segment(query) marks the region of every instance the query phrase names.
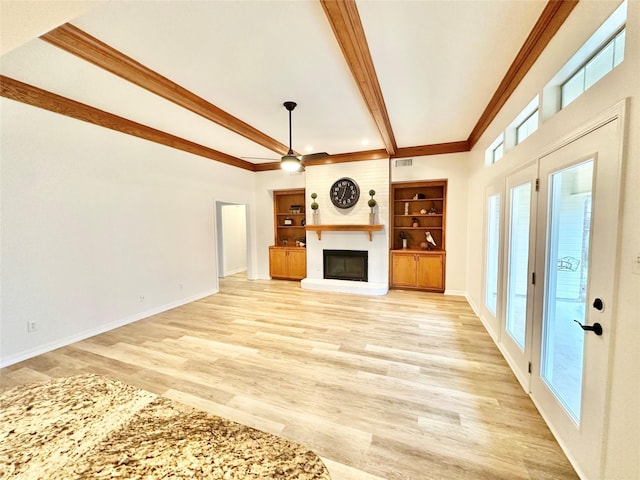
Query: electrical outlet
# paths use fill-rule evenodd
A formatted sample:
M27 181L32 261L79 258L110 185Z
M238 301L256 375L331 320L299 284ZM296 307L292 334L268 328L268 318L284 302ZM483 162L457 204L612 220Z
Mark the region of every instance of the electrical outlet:
M37 331L39 327L37 322L35 321L27 321L27 332L29 332L29 333Z
M145 297L144 295L140 295L139 299L140 303L144 303L145 301Z
M640 275L640 253L638 253L635 257L632 267L632 273L638 275Z

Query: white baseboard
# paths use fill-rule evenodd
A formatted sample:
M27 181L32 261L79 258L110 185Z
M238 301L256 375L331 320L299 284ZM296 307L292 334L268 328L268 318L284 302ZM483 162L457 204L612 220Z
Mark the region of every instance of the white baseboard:
M224 277L234 275L238 273L245 272L247 272L247 267L243 267L243 268L236 269L224 272Z
M0 359L0 369L51 351L67 346L71 344L114 329L186 304L214 294L218 293L218 288L210 291L204 292L173 302L141 312L135 314L100 326L95 328L89 329L67 337L51 342L46 343L19 353Z
M467 297L467 295L465 291L452 290L446 289L444 293L444 295L459 296Z

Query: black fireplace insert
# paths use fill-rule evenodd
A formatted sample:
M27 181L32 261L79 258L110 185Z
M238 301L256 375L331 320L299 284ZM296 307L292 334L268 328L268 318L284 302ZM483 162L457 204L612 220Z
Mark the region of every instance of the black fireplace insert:
M368 282L368 251L342 250L323 250L323 279L330 279L359 281Z

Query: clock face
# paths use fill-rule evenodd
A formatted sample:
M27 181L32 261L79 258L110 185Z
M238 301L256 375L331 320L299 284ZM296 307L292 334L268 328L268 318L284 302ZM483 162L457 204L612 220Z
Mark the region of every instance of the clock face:
M342 209L350 208L356 204L359 198L359 187L353 179L345 177L336 181L332 186L330 190L330 199L335 206Z

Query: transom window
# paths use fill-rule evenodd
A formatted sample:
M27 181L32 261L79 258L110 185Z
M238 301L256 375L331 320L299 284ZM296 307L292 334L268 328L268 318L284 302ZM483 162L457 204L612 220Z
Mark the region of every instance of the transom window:
M519 144L530 135L537 130L538 126L538 120L539 114L538 108L532 113L521 123L516 127L516 144Z
M586 62L565 82L561 86L561 107L564 108L623 61L625 45L626 28L623 28L608 42L599 50Z
M492 151L492 159L493 163L494 163L503 157L504 153L504 142L500 142Z

